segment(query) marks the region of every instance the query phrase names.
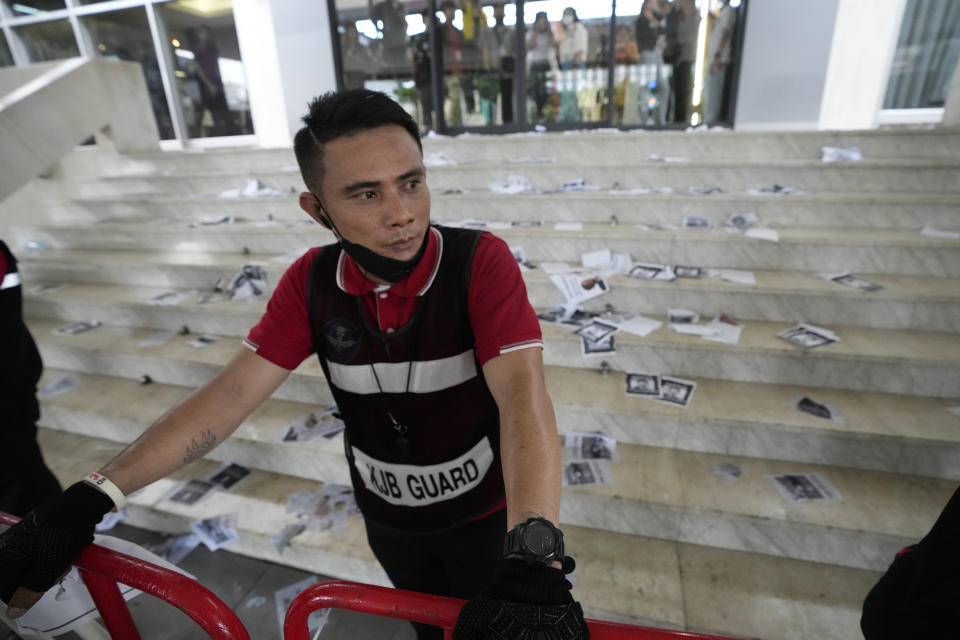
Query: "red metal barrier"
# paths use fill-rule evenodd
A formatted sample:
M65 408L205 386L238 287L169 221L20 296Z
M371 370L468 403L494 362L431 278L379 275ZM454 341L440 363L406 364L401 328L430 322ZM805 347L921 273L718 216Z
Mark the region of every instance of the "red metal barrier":
M466 601L401 590L343 581L329 581L312 586L303 592L291 603L284 620L284 640L310 640L307 622L309 615L316 610L324 608L338 608L438 626L444 629L445 638L450 638L460 609ZM729 638L592 620L587 620L591 640L735 640Z
M131 556L91 544L74 561L113 640L141 640L128 608L116 583L120 583L133 587L167 602L187 614L214 640L250 640L250 636L237 616L216 596L200 584L184 575ZM13 525L20 519L0 511L0 524Z

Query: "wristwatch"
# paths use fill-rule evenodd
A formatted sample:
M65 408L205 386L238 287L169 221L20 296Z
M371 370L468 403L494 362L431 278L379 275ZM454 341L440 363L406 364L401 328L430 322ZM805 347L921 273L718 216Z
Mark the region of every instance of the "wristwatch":
M503 549L504 557L516 554L522 556L528 563L548 565L555 561L562 563L564 555L563 533L545 518L535 517L517 525L506 534Z

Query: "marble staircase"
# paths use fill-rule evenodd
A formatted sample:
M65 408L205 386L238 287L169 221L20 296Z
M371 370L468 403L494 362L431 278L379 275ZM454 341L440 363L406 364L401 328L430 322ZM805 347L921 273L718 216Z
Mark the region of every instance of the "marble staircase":
M960 479L960 420L946 409L960 403L960 239L920 235L921 226L958 230L960 131L779 133L595 133L427 139L425 156L443 154L455 164L429 168L435 220L542 221L543 226L492 229L533 262L578 262L583 251L606 248L629 253L637 261L755 271L756 285L737 284L714 277L663 282L611 276L611 292L586 304L589 310L639 313L662 320L671 307L735 315L745 326L738 345L718 344L660 328L644 338L619 333L616 356L584 357L569 327L543 323L548 383L562 433L598 430L618 439L622 461L613 466L614 485L565 489L561 518L578 562L576 593L592 616L752 638L857 638L861 599L898 549L925 534ZM160 293L210 292L212 283L251 262L265 265L271 287L297 250L331 240L296 207L299 179L290 150L117 155L85 148L66 157L51 178L30 184L0 211L35 206L38 220L12 229L15 249L29 242L43 251L19 251L24 274L26 315L48 366L43 385L70 376L78 388L44 400L41 441L57 472L70 479L105 461L173 403L217 373L264 310L265 301L186 300L172 305L150 304ZM331 402L318 363L310 359L224 444L204 460L136 494L126 516L132 524L178 533L195 517L237 511L242 538L231 550L332 575L383 583L386 579L362 544L362 523L353 520L340 532L302 534L280 556L269 540L285 524L284 503L292 492L348 478L340 439L285 444L279 439L289 421ZM181 478L201 477L219 461L234 461L259 470L235 491L186 509L162 498ZM657 372L692 379L699 385L690 408L682 409L626 395L623 371ZM817 472L838 490L843 500L792 504L778 495L768 475ZM750 211L779 233L778 243L726 232L680 229L684 215L709 216L720 227L729 215ZM580 176L600 189L576 193L492 194L487 185L511 174L525 175L540 190ZM838 333L841 342L805 352L775 336L798 321L821 325ZM536 308L552 308L562 299L541 268L523 274ZM821 280L816 272L850 270L885 287L867 294ZM792 408L804 394L843 411L843 423L819 419ZM241 187L252 177L284 194L262 198L223 198L218 192ZM862 163L826 164L818 160L821 145L861 148ZM54 335L52 330L69 322L94 320L104 325L72 337ZM775 184L796 187L802 194L751 196L746 190ZM186 327L162 346L142 347L145 336ZM201 217L236 216L235 224L195 227ZM219 338L201 350L186 345L201 332ZM671 187L671 193L641 195L622 192L637 187ZM694 186L720 186L723 194L692 195ZM557 221L584 222L580 231L554 230ZM741 473L735 482L716 472L731 465ZM58 290L30 292L39 283L66 284ZM654 162L652 153L683 158L684 162Z

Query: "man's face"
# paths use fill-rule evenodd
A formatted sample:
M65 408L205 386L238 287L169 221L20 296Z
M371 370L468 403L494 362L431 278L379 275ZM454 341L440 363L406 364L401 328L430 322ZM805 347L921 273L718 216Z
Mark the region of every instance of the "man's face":
M496 4L493 8L494 17L497 23L502 23L504 16L504 5L500 4Z
M449 6L443 9L443 13L445 17L445 24L452 24L455 16L455 9Z
M336 228L348 241L361 245L381 255L398 260L411 260L416 254L429 224L430 199L421 152L415 140L405 129L397 125L387 125L349 136L338 138L324 145L324 174L320 186L320 200ZM301 196L301 206L316 219L317 213L315 202L307 193Z

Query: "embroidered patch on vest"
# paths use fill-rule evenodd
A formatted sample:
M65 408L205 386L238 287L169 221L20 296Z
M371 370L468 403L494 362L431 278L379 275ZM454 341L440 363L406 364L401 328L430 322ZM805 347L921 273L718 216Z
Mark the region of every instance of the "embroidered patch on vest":
M345 362L353 360L359 350L361 339L361 329L346 319L335 318L326 323L321 330L326 342L331 360Z

